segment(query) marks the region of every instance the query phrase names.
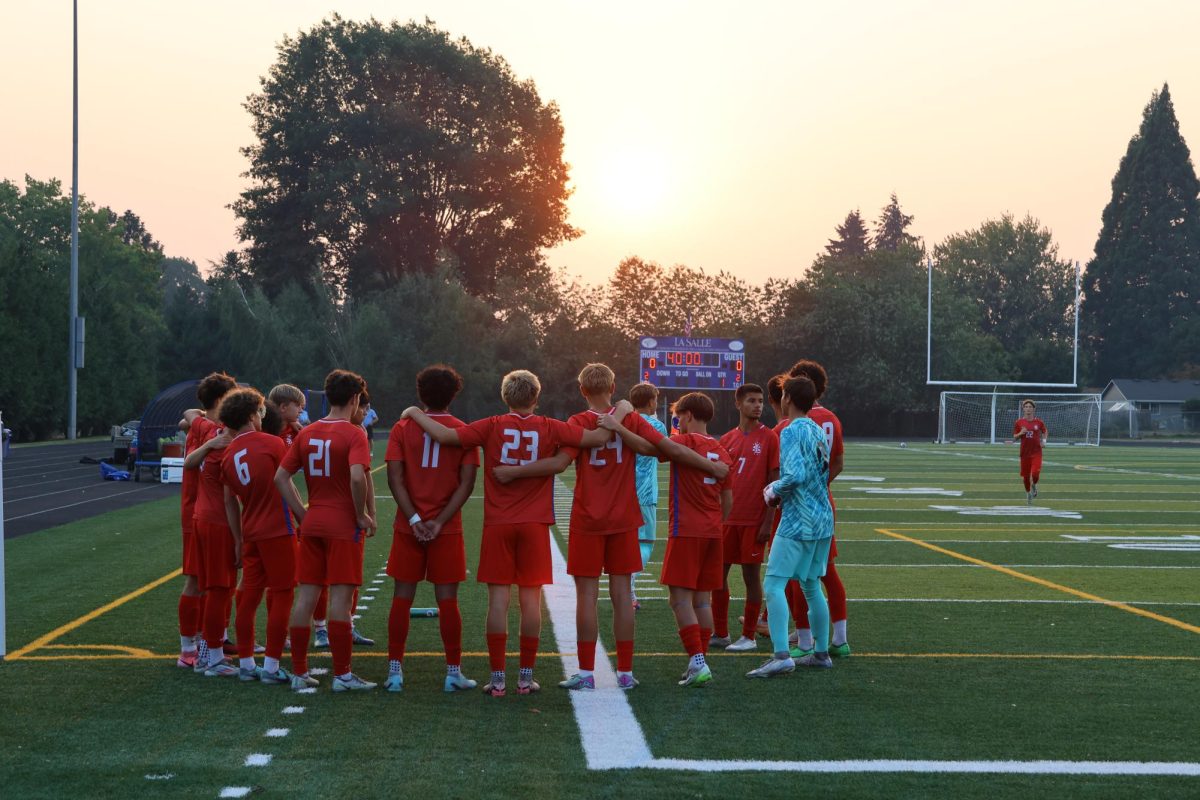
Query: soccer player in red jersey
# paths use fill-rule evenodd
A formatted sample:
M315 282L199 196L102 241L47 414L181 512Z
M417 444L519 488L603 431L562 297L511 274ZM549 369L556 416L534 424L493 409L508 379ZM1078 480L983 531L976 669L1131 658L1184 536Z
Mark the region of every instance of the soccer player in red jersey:
M706 472L725 472L692 450L665 438L629 406L622 418L629 444L621 437L585 451L570 447L561 448L555 456L524 466L496 467L495 474L500 481L559 473L574 461L577 470L568 543L567 571L574 577L577 594L577 647L580 671L559 684L562 689L595 690L594 668L598 628L597 609L601 574L609 573L609 593L613 608L613 632L617 647L617 687L629 691L638 685L632 671L635 618L632 596L632 575L643 567L637 532L643 521L636 485L636 453L656 456L660 453ZM579 388L590 409L571 417L567 423L587 430L597 429L600 419L619 412L611 403L615 388L615 374L605 364L587 364L578 375Z
M299 421L300 415L306 406L306 399L303 391L291 384L279 384L272 388L266 398L276 406L284 424L279 435L289 448L297 435L303 427Z
M1013 430L1013 439L1020 442L1020 472L1026 492L1028 506L1038 495L1038 484L1042 463L1042 450L1048 438L1048 431L1044 422L1036 416L1036 403L1031 399L1027 399L1022 402L1022 417L1015 422Z
M527 464L550 457L559 446L597 448L613 437L607 430L586 430L534 414L541 388L537 376L523 369L505 374L500 393L510 413L485 418L460 428L447 427L414 406L405 410L401 419L411 419L443 447L483 447L485 466L485 514L477 581L488 584L489 602L486 631L492 678L483 691L493 697L503 696L506 691L505 661L508 613L512 583L517 585L521 613L518 694L528 694L541 688L533 678L541 627L541 586L553 582L548 525L554 524L553 477L547 476L501 484L492 471L496 466Z
M676 461L671 467L668 542L660 582L669 587L670 601L679 629L680 638L689 656L688 668L679 682L681 686L703 686L713 678L705 659L706 646L713 628L711 593L722 586L723 539L721 526L731 510L733 501L728 474L724 480ZM716 439L707 434L707 426L714 414L713 401L702 393L694 392L683 396L673 405L672 412L678 419L680 432L670 439L698 453L706 459L732 466L730 456ZM617 429L618 433L628 441L628 435Z
M756 623L763 605L761 570L775 515L762 501L762 490L779 476L779 435L760 421L764 405L764 391L757 384L744 384L735 391L735 402L739 412L739 425L721 437L720 443L730 455L734 465L730 475L734 504L724 527L723 586L713 592L714 629L710 647L722 647L731 652L745 652L757 649ZM731 644L728 627L729 590L728 577L733 564L740 565L746 592L745 607L740 638Z
M290 618L293 670L291 685L295 690L316 686L318 681L309 675L307 660L313 606L323 586L329 585L329 632L334 676L332 689L336 692L374 689L376 684L363 680L352 672L352 600L357 587L361 585L365 538L374 535L375 521L370 515L367 495L373 492L369 475L370 453L365 433L353 420L367 387L361 375L336 368L326 376L324 389L330 406L329 415L303 428L275 474L275 483L301 526L298 577L300 586ZM290 476L303 469L309 496L308 508L302 502Z
M403 690L403 662L413 600L419 581L428 580L434 585L440 631L446 658L445 693L475 688L477 683L461 673L462 620L457 598L459 584L467 578L461 508L473 492L479 463L477 449L445 448L413 422L401 419L391 429L386 452L388 483L397 506L392 545L386 569L395 582L388 627L389 674L384 688L395 693ZM464 386L461 377L452 367L438 364L422 370L416 377L417 392L427 416L452 429L462 428L465 424L448 412L449 405Z
M178 603L178 614L181 648L177 666L181 668L195 668L197 659L197 638L201 631L203 602L198 580L199 565L194 536L194 510L199 482L199 469L183 469L181 495L182 571L186 581ZM223 373L212 373L202 380L197 388L197 396L202 408L186 410L178 427L186 432L185 455L199 448L218 427L213 420L222 397L236 386L236 380Z
M223 455L221 469L226 516L235 541L240 541L243 578L237 601L237 630L240 680L275 684L290 683L290 675L278 665L286 636L295 583L296 565L296 538L291 513L274 483L274 475L288 449L281 438L262 431L262 423L267 411L263 396L255 389L237 389L225 397L219 411L220 420L234 435ZM254 658L255 616L264 592L269 589L272 594L268 609L267 636L263 669L258 669Z
M811 360L800 360L793 365L787 377L807 377L814 383L817 399L807 416L824 432L830 452L829 485L842 472L844 463L844 448L841 422L834 413L821 405L819 401L828 386L827 373L821 364ZM846 591L833 561L837 555L836 533L831 542L825 575L821 577L828 600L832 630L829 652L832 657L847 657L852 653L847 638L847 610ZM788 584L789 597L797 627L797 642L792 658L801 658L813 652L814 642L811 630L807 626L808 606L798 582L793 581ZM836 519L836 508L830 488L829 499Z

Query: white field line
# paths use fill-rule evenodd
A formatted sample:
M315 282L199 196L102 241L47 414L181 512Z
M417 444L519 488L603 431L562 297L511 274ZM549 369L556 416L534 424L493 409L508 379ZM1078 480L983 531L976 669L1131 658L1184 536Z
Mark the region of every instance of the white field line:
M1200 475L1192 475L1087 465L1078 465L1065 462L1049 461L1043 461L1044 465L1063 467L1083 471L1109 472L1120 474L1140 475L1194 481L1200 481ZM895 446L868 443L867 447L911 453L918 453L985 460L1001 461L1016 464L1020 458L1015 454L1011 456L992 456L975 453L952 452L922 448L902 448Z
M1108 565L1086 564L996 564L999 566L1014 569L1020 568L1033 569L1144 569L1166 570L1193 570L1200 569L1200 565ZM876 563L848 563L837 561L839 567L872 568L967 568L984 569L983 565L971 564L945 563L892 563L888 564Z
M152 484L127 491L114 493L103 497L94 498L22 515L14 517L6 517L6 522L13 522L18 520L69 508L84 504L100 502L106 499L157 488L160 484Z
M1085 523L1079 521L1059 522L1051 518L1040 519L1034 522L1022 522L1018 517L1005 518L1004 527L1015 533L1021 532L1022 527L1043 528L1052 528L1066 530L1082 528L1114 528L1127 530L1140 527L1155 530L1169 528L1177 528L1200 530L1196 523L1178 523L1156 522L1151 523L1099 522L1089 520ZM962 530L965 525L972 525L961 520L946 520L946 519L899 523L894 520L859 520L847 521L839 519L838 525L866 526L871 525L892 526L902 530L924 530L939 527L946 527L952 530ZM838 510L839 515L843 512L840 506Z
M240 798L248 796L252 792L252 787L241 787L227 786L222 789L218 796L220 798Z
M847 513L886 512L895 514L902 513L928 513L929 507L918 506L914 507L856 507L839 499L837 511L839 517ZM1085 512L1089 515L1102 514L1184 514L1197 515L1197 510L1111 509L1089 509ZM1039 515L1034 513L1006 514L1000 511L989 514L984 512L979 516L1016 517L1030 517ZM1080 513L1057 510L1043 507L1045 513L1052 511L1060 513ZM988 507L979 507L985 512L992 510ZM1027 506L1012 506L1012 508L1031 508ZM858 520L852 520L856 524L865 524Z
M273 758L272 754L254 753L247 756L244 763L245 767L264 767L269 765Z
M942 604L1061 604L1104 605L1096 601L1086 600L1032 599L972 599L950 598L848 598L848 603L919 603ZM1167 606L1190 607L1200 606L1200 602L1151 601L1130 600L1114 601L1133 606Z
M874 760L778 761L706 760L655 758L624 692L616 687L616 675L602 643L598 639L595 669L596 691L571 693L571 700L589 770L629 769L633 768L705 772L760 771L818 773L996 773L1019 774L1169 775L1200 776L1200 762L992 761ZM552 532L550 538L554 583L545 588L545 599L566 677L577 671L575 616L575 594L561 548ZM556 506L570 492L560 480L555 481Z

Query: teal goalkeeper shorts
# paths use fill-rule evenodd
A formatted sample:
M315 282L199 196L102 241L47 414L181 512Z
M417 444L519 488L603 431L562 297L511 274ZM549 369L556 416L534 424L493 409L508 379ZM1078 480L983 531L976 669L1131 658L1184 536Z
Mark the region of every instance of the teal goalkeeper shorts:
M815 540L796 540L776 535L772 543L767 563L766 575L802 581L824 577L826 570L832 537Z
M638 534L639 541L656 541L657 515L657 505L640 505L642 515L643 523L639 529Z

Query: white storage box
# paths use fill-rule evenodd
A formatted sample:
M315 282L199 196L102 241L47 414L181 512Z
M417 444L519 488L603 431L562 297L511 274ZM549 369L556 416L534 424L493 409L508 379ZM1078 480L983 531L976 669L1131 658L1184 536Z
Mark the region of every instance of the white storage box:
M181 483L182 479L184 458L161 458L160 479L162 483Z

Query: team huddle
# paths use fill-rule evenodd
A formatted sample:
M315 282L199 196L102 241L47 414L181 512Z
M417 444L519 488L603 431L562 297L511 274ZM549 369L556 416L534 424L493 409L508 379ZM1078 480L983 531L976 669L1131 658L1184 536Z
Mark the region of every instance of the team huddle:
M461 509L474 492L478 469L483 466L484 518L476 579L489 587L486 632L491 675L482 690L493 698L507 694L508 611L514 584L520 613L517 695L540 691L534 673L540 641L542 587L553 582L550 528L554 523L554 477L574 464L575 480L567 548L567 572L575 579L579 671L558 685L576 691L594 690L599 596L603 574L612 600L618 688L634 689L635 577L649 563L657 537L658 463L670 463L667 540L661 575L688 659L679 686L703 686L713 678L706 656L712 646L735 652L757 651L760 636L770 639L771 658L746 676L762 679L803 667L830 668L833 656L847 656L846 594L835 568L834 511L829 485L842 469L842 432L837 416L817 403L828 382L822 366L802 360L763 388L747 383L735 392L740 424L718 439L708 432L715 406L703 392L686 393L673 404L674 436L656 416L658 390L644 382L615 404L615 375L605 364L588 364L577 378L586 409L565 422L535 414L541 387L536 375L520 369L504 376L500 393L509 412L464 424L449 409L464 383L458 373L443 364L424 369L415 380L421 407L407 408L390 432L385 458L389 489L397 507L386 573L395 581L388 627L388 692L403 691L405 649L413 600L420 581L433 583L446 664L444 692L477 688L462 671L462 619L456 595L467 574ZM180 666L207 675L311 689L319 685L307 663L310 646L330 648L334 692L373 689L378 685L353 673L353 647L374 644L355 630L352 618L363 576L364 544L378 529L369 442L362 425L370 404L366 380L350 371L333 370L324 381L328 415L301 426L306 396L291 384L276 386L266 397L219 372L205 378L196 390L201 407L186 412L179 426L188 432L181 503L185 586L179 602ZM747 590L739 638L729 637L729 571L738 564ZM265 647L255 643L255 617L265 596L267 611ZM781 421L773 430L759 420L768 401ZM292 477L303 473L309 502L303 502ZM227 631L236 604L236 646ZM291 671L280 665L284 650L290 650Z

